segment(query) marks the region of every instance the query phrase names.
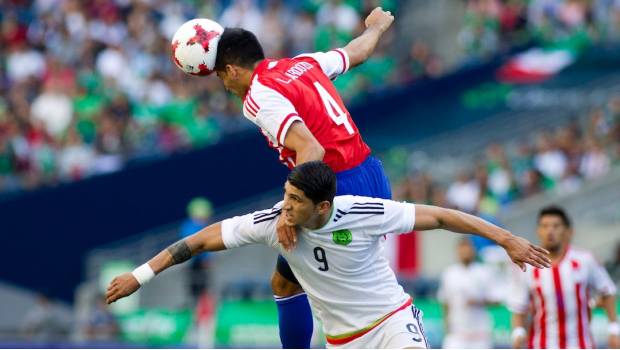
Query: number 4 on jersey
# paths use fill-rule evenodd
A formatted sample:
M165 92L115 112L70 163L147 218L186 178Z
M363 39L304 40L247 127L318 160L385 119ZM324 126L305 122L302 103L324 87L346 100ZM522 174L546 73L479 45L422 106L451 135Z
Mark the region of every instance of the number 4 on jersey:
M314 82L314 85L318 92L329 115L334 122L338 125L344 125L347 131L350 135L354 134L354 130L348 119L347 114L342 110L338 104L325 88L318 82Z

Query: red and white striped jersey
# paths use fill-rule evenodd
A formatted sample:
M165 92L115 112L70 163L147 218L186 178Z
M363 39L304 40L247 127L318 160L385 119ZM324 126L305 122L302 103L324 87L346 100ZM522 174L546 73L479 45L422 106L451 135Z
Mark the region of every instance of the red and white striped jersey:
M256 67L251 78L251 84L243 102L243 115L257 125L267 140L270 146L278 151L282 162L290 168L294 168L296 155L294 151L286 148L284 142L287 131L295 121L302 121L325 150L324 162L336 172L351 169L362 163L370 153L370 149L363 141L355 124L331 81L348 70L348 54L340 48L325 53L321 52L300 55L293 58L275 59L265 59Z
M528 348L593 348L595 344L590 331L590 315L589 301L591 292L603 295L612 295L616 293L616 287L606 271L589 252L569 247L561 260L551 268L545 269L539 269L529 266L525 273L520 272L514 276L508 306L513 313L525 313L529 310L533 310L529 336Z

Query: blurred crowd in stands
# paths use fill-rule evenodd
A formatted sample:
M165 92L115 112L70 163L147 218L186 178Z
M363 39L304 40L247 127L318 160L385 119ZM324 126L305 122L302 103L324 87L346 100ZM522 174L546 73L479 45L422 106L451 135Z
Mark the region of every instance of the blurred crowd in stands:
M422 171L412 171L397 187L396 193L397 197L419 203L427 203L456 208L469 212L494 217L500 210L516 200L528 197L548 191L572 192L578 190L584 182L605 176L614 165L620 164L620 96L615 96L605 105L593 110L584 118L577 118L552 130L541 130L535 135L524 135L522 140L516 144L495 143L488 145L484 154L475 156L474 167L465 167L455 178L443 179L435 179L429 174Z
M169 40L179 25L189 18L204 17L216 19L224 26L242 26L258 34L268 56L279 57L342 46L363 30L363 19L377 4L396 13L408 4L394 0L213 0L209 1L135 0L8 0L0 3L0 192L36 188L118 170L129 160L162 156L215 143L222 137L253 126L242 119L238 100L226 94L219 81L213 77L205 79L186 76L173 66L169 57ZM458 36L466 59L480 59L536 38L561 39L564 34L581 30L594 38L613 36L620 22L620 3L613 0L467 0L463 27ZM402 44L398 36L406 31L406 22L399 30L390 30L368 62L336 80L335 84L347 101L361 100L366 93L428 77L440 76L449 70L434 52L432 44L419 40Z
M548 45L566 44L572 40L575 44L594 41L601 42L610 42L617 41L620 30L620 2L616 0L469 0L467 4L464 26L459 35L459 41L467 53L469 57L481 57L493 55L500 51L509 49L514 46L524 45L531 42Z
M243 120L237 100L227 95L220 82L213 77L202 79L183 75L170 61L169 40L177 28L189 18L204 17L217 19L225 26L242 26L258 34L268 56L282 57L308 51L323 50L346 43L362 26L361 18L378 3L394 10L389 1L338 1L298 2L237 0L229 1L111 0L82 1L76 0L8 0L0 3L0 192L32 188L80 179L95 174L116 171L131 159L164 156L171 153L215 143L221 137L253 126ZM367 75L376 88L385 77L383 72L392 60L376 57L360 74ZM362 85L357 73L341 80L340 85Z

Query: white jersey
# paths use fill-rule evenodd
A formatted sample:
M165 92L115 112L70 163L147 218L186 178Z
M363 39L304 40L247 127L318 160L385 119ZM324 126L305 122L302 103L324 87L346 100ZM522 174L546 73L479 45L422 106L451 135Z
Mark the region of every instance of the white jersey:
M276 226L281 210L282 201L270 209L224 220L222 224L222 237L226 248L232 248L254 243L264 244L278 250L286 259L299 282L308 295L314 315L321 320L328 342L332 344L340 344L348 339L352 340L368 332L398 311L411 306L411 298L398 283L382 251L383 234L409 232L413 230L415 215L415 205L374 198L347 195L335 197L331 216L325 226L316 230L303 229L299 232L297 246L292 252L286 251L278 242Z
M443 272L438 293L438 298L440 302L448 306L448 322L449 332L444 340L444 348L491 348L491 338L492 322L484 302L500 302L494 287L492 271L485 265L474 262L467 266L460 264L451 265Z
M528 266L526 273L520 272L514 276L508 305L510 310L515 313L526 313L531 304L534 310L533 319L529 333L529 348L591 348L595 346L590 329L590 316L589 301L591 292L606 295L612 295L616 293L616 288L606 271L594 258L589 252L584 251L569 247L563 258L550 269L539 269Z

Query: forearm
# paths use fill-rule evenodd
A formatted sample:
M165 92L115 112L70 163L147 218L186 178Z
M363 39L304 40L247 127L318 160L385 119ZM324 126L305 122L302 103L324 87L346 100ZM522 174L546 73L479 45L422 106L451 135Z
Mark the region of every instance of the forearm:
M454 232L463 233L471 233L491 240L501 245L508 239L513 236L510 232L484 220L475 216L455 210L448 209L442 212L439 221L439 228L446 229Z
M443 314L443 318L444 334L446 334L450 332L449 325L449 306L445 303L443 303L442 306Z
M157 274L173 265L180 264L190 259L191 257L206 251L215 251L225 249L221 236L221 223L217 223L207 227L188 237L180 240L163 250L147 262L155 274Z
M525 328L526 330L526 314L518 313L513 313L511 322L512 324L512 331L511 335L512 345L513 348L524 348L524 341L527 334Z
M511 325L513 329L518 328L526 328L525 320L527 315L524 313L513 313L512 316L511 321Z
M616 302L616 297L613 295L606 295L602 297L602 301L603 307L605 310L609 322L616 322L618 321L617 317Z
M347 44L344 48L349 57L350 68L354 67L361 64L367 60L374 51L384 31L382 28L375 26L368 28L359 36Z

